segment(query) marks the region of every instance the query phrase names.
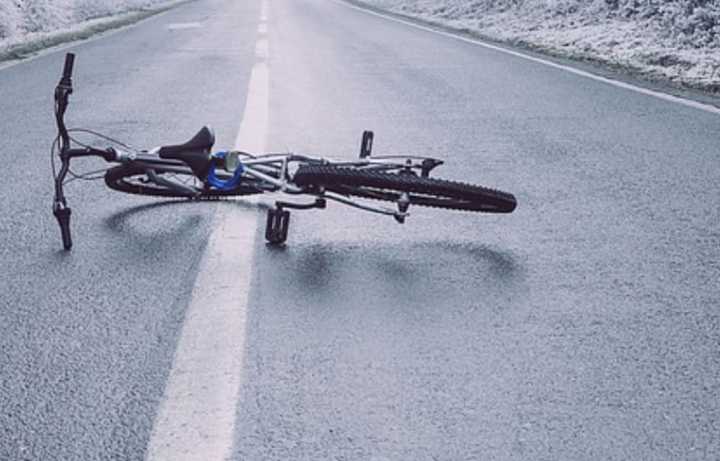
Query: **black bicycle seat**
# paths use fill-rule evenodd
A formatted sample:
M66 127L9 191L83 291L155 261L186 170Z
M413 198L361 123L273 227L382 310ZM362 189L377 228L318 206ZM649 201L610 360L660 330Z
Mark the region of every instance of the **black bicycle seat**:
M159 157L166 159L175 159L180 160L189 166L198 177L204 178L208 171L210 164L210 150L214 144L215 140L213 129L205 125L194 137L184 144L164 146L159 149L158 153Z
M184 144L164 146L159 150L159 156L162 158L178 158L173 156L173 155L184 152L193 151L209 151L214 144L215 140L215 136L213 131L209 126L204 126L194 137Z

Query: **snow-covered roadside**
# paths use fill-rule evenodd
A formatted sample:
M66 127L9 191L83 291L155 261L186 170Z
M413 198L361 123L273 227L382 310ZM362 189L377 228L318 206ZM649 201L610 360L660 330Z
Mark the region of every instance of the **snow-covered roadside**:
M0 0L0 61L21 58L42 49L71 41L86 39L95 34L130 24L189 0L8 0Z
M596 62L622 69L651 80L667 81L678 86L697 88L716 94L720 94L720 3L713 0L646 0L642 2L631 0L349 0L354 3L368 6L495 41L517 45L557 56Z

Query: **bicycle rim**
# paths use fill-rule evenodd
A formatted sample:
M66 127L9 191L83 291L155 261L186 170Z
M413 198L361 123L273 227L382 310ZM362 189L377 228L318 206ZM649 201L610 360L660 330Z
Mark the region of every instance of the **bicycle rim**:
M411 204L429 207L469 211L495 213L511 213L515 208L517 203L513 194L476 185L435 178L417 176L413 174L393 173L363 169L322 165L302 165L295 174L294 181L297 185L310 188L323 188L328 191L365 198L395 202L407 193Z

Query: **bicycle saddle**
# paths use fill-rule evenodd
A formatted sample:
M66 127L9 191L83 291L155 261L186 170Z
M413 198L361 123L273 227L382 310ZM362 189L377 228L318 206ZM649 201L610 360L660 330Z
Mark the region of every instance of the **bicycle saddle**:
M164 146L159 149L158 154L160 158L180 160L189 166L198 177L203 178L207 175L210 164L209 153L215 141L215 136L212 128L205 126L191 139L183 144Z

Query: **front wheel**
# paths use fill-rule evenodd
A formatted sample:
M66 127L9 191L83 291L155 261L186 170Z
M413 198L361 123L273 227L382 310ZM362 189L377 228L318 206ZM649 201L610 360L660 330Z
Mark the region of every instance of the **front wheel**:
M312 188L320 188L345 195L396 202L405 194L409 195L410 203L416 205L469 211L499 213L510 213L516 208L517 202L513 194L476 185L428 177L421 177L411 173L392 173L368 169L330 166L326 165L302 165L296 172L293 179L298 186Z
M109 169L105 175L105 183L110 188L121 192L140 195L184 198L209 198L246 195L261 193L264 191L248 183L240 185L230 190L222 190L205 188L202 183L189 168L181 166L174 162L146 164L137 162L117 166ZM154 174L162 183L156 182L149 174Z

